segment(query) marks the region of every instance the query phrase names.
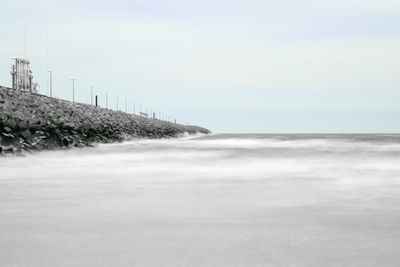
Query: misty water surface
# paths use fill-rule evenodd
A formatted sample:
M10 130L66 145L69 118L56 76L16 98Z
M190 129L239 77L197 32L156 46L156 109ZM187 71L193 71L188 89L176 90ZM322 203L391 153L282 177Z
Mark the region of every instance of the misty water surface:
M0 266L398 266L400 259L400 135L213 135L190 138L159 140L143 140L117 144L101 145L91 148L39 153L21 158L0 158Z

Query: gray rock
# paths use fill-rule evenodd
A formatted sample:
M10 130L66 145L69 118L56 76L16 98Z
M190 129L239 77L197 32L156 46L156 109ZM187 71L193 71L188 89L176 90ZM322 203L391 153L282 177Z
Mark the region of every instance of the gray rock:
M0 99L5 101L0 110L0 136L4 137L0 139L0 154L14 153L20 150L40 150L54 148L87 146L94 142L101 142L108 143L121 141L134 138L154 138L175 137L185 132L190 134L199 133L210 133L207 129L195 126L187 126L138 116L118 111L111 110L80 103L74 103L41 95L33 94L0 87Z

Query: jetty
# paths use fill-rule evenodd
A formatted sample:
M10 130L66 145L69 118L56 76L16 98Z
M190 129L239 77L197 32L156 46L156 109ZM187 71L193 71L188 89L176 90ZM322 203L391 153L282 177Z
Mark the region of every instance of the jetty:
M183 125L156 117L154 112L151 117L141 112L137 115L98 106L96 96L96 105L64 100L44 95L38 93L37 84L33 82L33 76L29 66L30 61L23 58L15 58L15 64L11 69L12 81L12 88L0 86L0 155L19 153L61 148L90 146L95 143L104 143L119 142L139 138L160 138L177 137L185 134L210 133L207 129L196 126Z

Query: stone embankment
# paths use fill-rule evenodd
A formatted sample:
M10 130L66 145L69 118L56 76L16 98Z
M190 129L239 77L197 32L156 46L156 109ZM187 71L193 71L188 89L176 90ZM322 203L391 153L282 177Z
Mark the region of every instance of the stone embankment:
M0 87L0 155L22 152L72 147L82 147L97 143L106 143L115 142L138 138L156 138L177 137L182 134L211 133L207 129L195 126L187 126L130 114L124 112L111 110L86 104L71 102L40 95L17 91L4 87Z

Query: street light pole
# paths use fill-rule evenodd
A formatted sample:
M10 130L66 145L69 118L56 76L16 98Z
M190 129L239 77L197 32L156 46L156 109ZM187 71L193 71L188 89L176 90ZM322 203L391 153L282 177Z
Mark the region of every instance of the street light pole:
M109 91L105 90L106 96L106 109L108 109L108 92Z
M89 84L89 86L91 89L91 105L93 105L93 85L91 84Z
M48 73L49 71L50 76L50 80L49 78L50 82L50 97L52 97L52 70L47 70Z
M74 89L74 81L75 79L71 77L70 80L72 80L72 100L74 103L74 94L75 96Z
M118 111L118 95L114 95L116 96L116 111Z

